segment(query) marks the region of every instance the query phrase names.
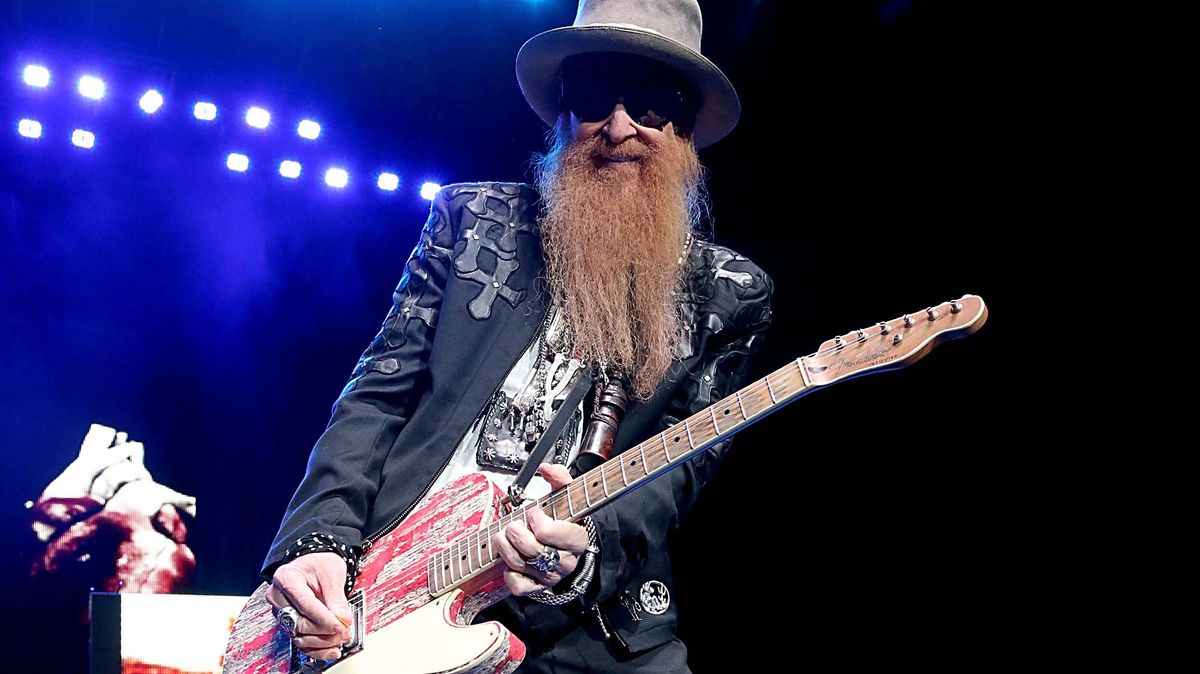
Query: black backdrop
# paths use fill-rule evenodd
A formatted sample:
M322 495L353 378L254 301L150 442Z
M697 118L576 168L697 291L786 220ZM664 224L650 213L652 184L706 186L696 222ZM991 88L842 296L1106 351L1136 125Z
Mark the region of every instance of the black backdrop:
M0 383L5 537L27 538L21 507L71 460L90 421L116 425L147 444L147 464L158 480L199 498L199 516L188 539L199 561L195 592L246 594L307 456L357 356L377 328L429 204L414 194L421 181L523 180L529 153L540 147L543 130L520 96L511 67L517 48L531 34L571 22L573 2L491 0L208 3L3 0L0 4L3 120L0 171ZM682 571L675 599L684 606L683 628L696 671L716 671L726 657L769 668L781 658L842 664L947 663L1001 656L1021 633L1003 618L1017 599L1022 552L1012 544L1011 508L1021 498L1006 441L1015 423L999 391L1015 369L1004 360L999 337L1016 312L1005 303L1018 197L1030 188L1014 157L1030 106L1014 70L1021 50L1000 27L1011 19L978 4L926 1L798 3L705 1L705 53L726 71L744 99L740 128L701 156L710 169L716 238L760 263L776 279L775 323L755 374L764 374L832 336L969 292L983 295L993 312L988 326L968 340L945 345L908 370L851 382L811 396L745 434L677 542ZM70 84L87 66L109 78L109 97L100 105L81 102ZM50 64L57 79L49 92L33 92L19 83L21 66L36 59ZM254 101L273 109L277 122L268 133L250 132L233 113ZM132 101L151 84L164 91L169 103L155 119L142 116ZM337 162L351 169L351 187L338 193L319 184L318 167ZM316 114L326 128L318 143L303 144L288 127L302 114ZM209 96L226 111L214 126L191 120L188 107ZM78 124L97 129L97 147L89 153L69 146L65 133ZM373 188L370 171L393 166L405 181L394 195ZM48 131L37 143L16 136L16 119L38 114ZM287 184L273 169L284 155L305 161L303 180ZM233 175L222 164L233 149L251 155L252 171ZM21 578L29 559L6 555L4 578ZM29 648L59 643L63 637L33 630ZM55 652L79 652L74 641Z

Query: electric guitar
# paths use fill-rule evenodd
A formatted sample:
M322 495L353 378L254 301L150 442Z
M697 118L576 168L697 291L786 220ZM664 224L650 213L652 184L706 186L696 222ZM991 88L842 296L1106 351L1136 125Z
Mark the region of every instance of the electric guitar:
M923 356L940 341L970 334L983 326L988 312L980 296L968 296L827 340L815 353L798 359L613 458L538 501L511 507L505 494L481 474L469 475L430 495L395 529L378 533L365 541L361 569L349 598L353 620L345 657L323 670L337 674L422 674L443 673L495 674L513 671L525 657L525 645L498 621L471 625L478 612L510 595L501 577L505 566L491 546L491 536L537 507L555 519L575 522L817 388L857 376L905 367ZM223 662L223 674L286 674L291 671L322 671L311 663L294 670L290 637L278 625L265 598L265 583L255 591L235 621Z

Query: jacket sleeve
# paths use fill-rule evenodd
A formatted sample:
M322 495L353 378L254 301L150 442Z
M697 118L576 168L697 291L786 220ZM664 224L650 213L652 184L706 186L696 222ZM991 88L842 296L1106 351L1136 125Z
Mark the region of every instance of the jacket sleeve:
M684 464L592 515L600 542L600 560L583 604L590 606L613 596L632 581L652 554L666 546L669 535L676 530L697 499L701 490L714 476L731 442L726 440L706 450ZM722 330L706 336L700 356L679 382L668 412L660 426L660 431L702 410L744 386L750 356L757 350L770 323L770 304L773 286L770 276L743 258L743 269L752 281L746 288L725 279L717 279L719 291L713 299L712 311L721 319Z
M263 565L262 576L269 579L291 545L300 538L315 533L331 535L349 546L360 546L369 509L379 489L382 464L396 438L411 416L412 408L428 384L427 360L434 336L456 236L443 192L434 199L430 214L392 298L392 306L378 334L359 359L351 377L333 407L331 420L310 454L305 475L291 501Z

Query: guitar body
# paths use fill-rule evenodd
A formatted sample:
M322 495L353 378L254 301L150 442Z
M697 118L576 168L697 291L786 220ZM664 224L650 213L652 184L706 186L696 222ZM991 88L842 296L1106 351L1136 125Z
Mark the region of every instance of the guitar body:
M480 473L465 476L425 499L398 527L379 539L364 556L351 598L363 628L362 648L323 671L339 674L418 674L449 673L494 674L514 671L526 654L524 644L498 622L469 625L479 611L509 595L499 568L435 599L429 590L429 558L462 537L476 532L504 514L503 493ZM291 669L292 651L289 636L279 627L265 598L266 584L255 590L235 622L223 663L223 674L287 674Z

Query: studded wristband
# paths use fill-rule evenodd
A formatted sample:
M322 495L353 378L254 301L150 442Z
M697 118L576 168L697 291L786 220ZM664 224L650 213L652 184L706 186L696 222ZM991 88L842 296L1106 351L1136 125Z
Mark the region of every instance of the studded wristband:
M284 553L282 563L288 563L303 555L322 552L333 552L343 559L347 566L345 593L349 595L357 574L362 553L362 547L346 545L333 535L321 533L311 533L297 539Z

